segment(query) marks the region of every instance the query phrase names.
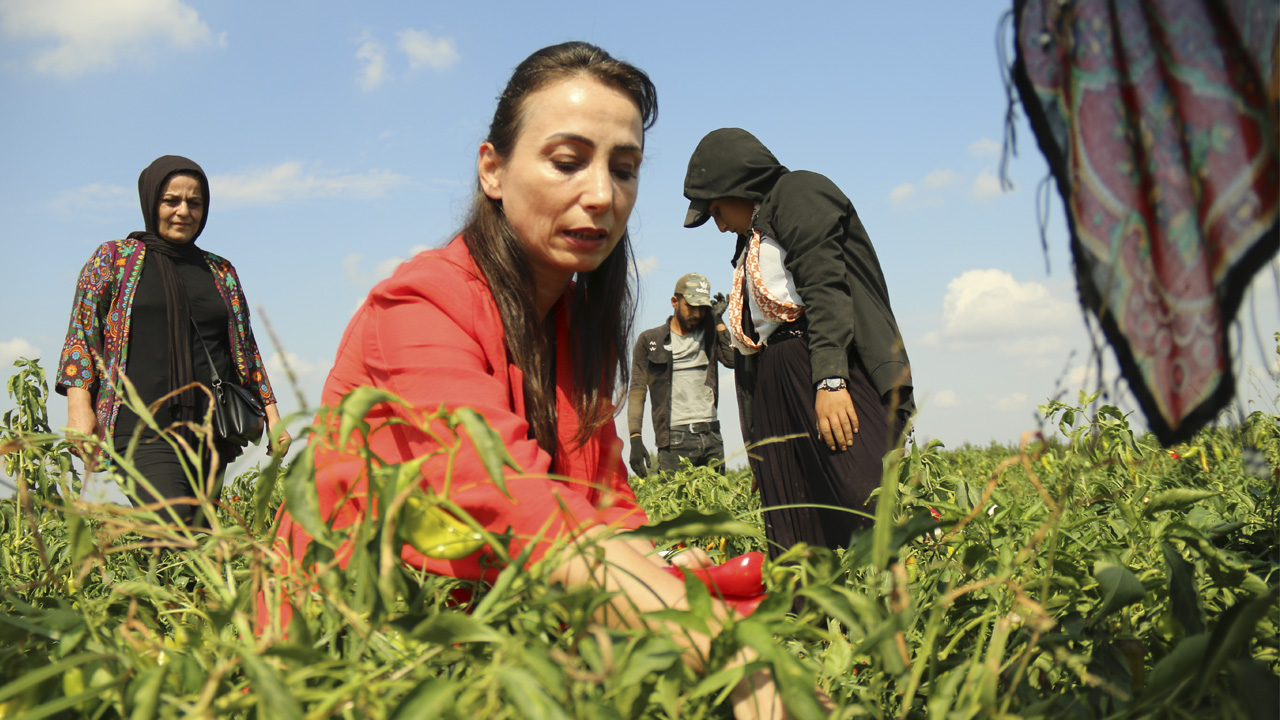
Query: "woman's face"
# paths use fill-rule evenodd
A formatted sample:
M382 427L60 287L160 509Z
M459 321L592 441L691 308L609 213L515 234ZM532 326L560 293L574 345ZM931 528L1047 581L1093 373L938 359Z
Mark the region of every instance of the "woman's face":
M720 232L731 232L741 235L749 234L754 213L754 203L744 198L728 197L717 199L710 204L709 210Z
M478 164L481 187L488 197L501 200L505 216L528 251L540 289L559 292L575 273L595 270L615 248L623 234L636 199L642 154L643 130L638 107L625 93L587 77L573 77L549 85L529 95L523 104L519 134L508 157L500 157L489 142L481 145Z
M181 244L190 242L200 229L204 210L204 200L200 183L195 177L188 175L174 175L167 180L158 205L158 233L161 238L173 243Z

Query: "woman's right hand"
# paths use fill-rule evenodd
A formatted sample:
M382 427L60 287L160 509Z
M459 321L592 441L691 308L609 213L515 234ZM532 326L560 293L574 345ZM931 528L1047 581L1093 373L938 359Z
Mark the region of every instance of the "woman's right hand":
M67 437L73 443L72 452L83 460L87 471L92 471L94 453L86 448L84 440L99 437L99 428L96 414L92 405L92 400L89 392L81 388L69 388L67 393L68 407Z

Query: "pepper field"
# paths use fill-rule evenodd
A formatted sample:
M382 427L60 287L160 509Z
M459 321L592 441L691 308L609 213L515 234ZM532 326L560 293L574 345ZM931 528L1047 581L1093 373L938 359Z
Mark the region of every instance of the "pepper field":
M813 689L821 686L838 706L834 717L1276 718L1280 701L1280 516L1280 417L1260 411L1169 450L1134 432L1123 413L1085 396L1042 405L1046 436L1030 436L1018 447L916 446L887 458L875 525L843 552L797 547L765 569L769 597L750 618L733 623L713 644L705 677L688 670L671 635L657 628L609 629L591 621L604 591L565 588L547 581L547 561L525 569L517 557L473 601L459 602L467 583L413 571L396 561L404 520L451 508L467 540L479 529L444 498L413 489L416 466L374 467L369 521L335 533L320 520L307 450L286 466L268 464L230 480L217 502L212 533L192 533L166 521L163 507L154 512L81 502L66 441L47 428L45 378L37 363L20 361L7 386L15 406L0 423L0 450L17 492L0 501L0 718L86 717L329 718L729 718L724 697L740 675L719 668L744 645L773 668L792 718L825 717ZM747 473L690 469L634 482L638 497L655 522L644 532L662 547L698 543L718 558L763 548L760 509ZM299 523L318 537L314 560L325 570L307 578L281 573L269 561L274 510L287 498ZM667 610L661 618L690 631L701 630L712 611L706 587L691 578L689 611ZM505 452L477 416L461 413L451 420L480 447L499 476ZM282 593L300 599L289 625L254 634L258 593L276 608ZM380 395L359 391L336 409L347 432L368 432L363 416ZM507 538L483 533L479 541L506 559ZM335 562L333 549L349 539L353 555L344 569ZM132 467L120 457L113 471L127 479Z

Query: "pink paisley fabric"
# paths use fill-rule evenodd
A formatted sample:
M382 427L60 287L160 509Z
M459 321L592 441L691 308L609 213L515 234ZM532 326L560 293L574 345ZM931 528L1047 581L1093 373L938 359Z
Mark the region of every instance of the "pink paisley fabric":
M1280 170L1277 154L1277 103L1267 89L1274 82L1278 5L1274 0L1016 0L1015 11L1017 59L1013 78L1066 206L1081 300L1096 316L1152 429L1164 443L1183 441L1213 419L1235 393L1228 332L1251 276L1277 252Z

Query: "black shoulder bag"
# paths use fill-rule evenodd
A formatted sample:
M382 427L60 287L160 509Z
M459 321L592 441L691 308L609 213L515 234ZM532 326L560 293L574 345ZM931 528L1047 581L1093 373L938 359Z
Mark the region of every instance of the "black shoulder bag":
M223 383L196 325L196 335L206 356L212 375L212 392L214 407L212 418L212 428L215 436L218 440L241 447L259 442L263 434L265 422L265 409L258 394L234 383ZM194 317L191 322L195 327Z

